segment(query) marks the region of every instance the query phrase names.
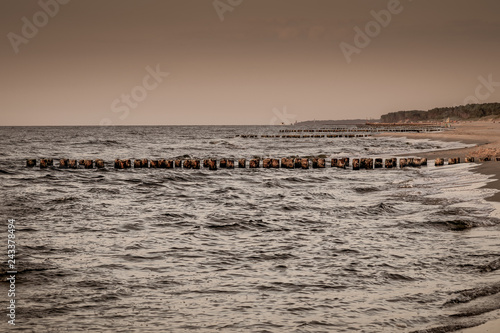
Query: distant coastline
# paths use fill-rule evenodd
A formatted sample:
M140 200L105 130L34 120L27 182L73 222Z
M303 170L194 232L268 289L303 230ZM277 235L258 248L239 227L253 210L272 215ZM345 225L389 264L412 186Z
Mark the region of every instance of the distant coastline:
M333 120L312 120L297 122L295 126L324 126L347 125L356 125L368 123L375 123L380 122L384 123L433 122L438 122L468 120L486 120L500 118L500 103L485 103L481 104L472 104L449 107L440 107L425 111L421 110L399 111L389 113L381 115L380 119L355 119Z

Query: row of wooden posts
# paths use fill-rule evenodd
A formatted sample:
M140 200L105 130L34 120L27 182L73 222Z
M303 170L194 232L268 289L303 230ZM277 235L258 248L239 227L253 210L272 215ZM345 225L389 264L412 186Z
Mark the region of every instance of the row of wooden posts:
M387 127L385 126L379 127L363 126L361 127L343 127L327 129L285 129L279 130L280 133L301 132L321 132L325 133L332 132L378 132L389 131L393 132L424 131L440 131L445 128L442 126L403 126Z
M378 129L367 127L361 127L359 128L348 128L326 129L295 129L279 130L280 133L302 132L303 133L316 133L320 132L321 133L338 132L342 133L343 132L370 132Z
M202 160L198 159L161 159L157 160L139 159L116 159L114 162L114 168L118 169L139 168L162 168L171 169L175 168L192 169L208 168L209 170L242 168L261 168L277 168L294 169L325 168L328 161L324 158L291 158L274 159L270 158L261 159L257 158L247 160L243 158L237 160L237 165L234 159L206 159ZM395 168L416 167L427 166L427 158L399 158L399 163L397 158L386 158L385 160L381 158L333 158L329 161L330 167L345 169L351 166L353 170L386 168L389 169ZM103 159L87 160L60 159L58 167L64 169L74 169L83 168L87 169L100 168L105 168L105 163ZM54 159L40 159L39 163L40 169L54 167ZM26 166L31 168L37 165L37 159L27 159ZM435 166L444 166L445 160L441 158L435 158ZM448 165L460 163L460 158L448 158ZM480 157L477 162L491 161L491 157ZM466 157L465 162L470 163L475 161L474 157ZM500 157L495 159L499 161Z
M369 137L373 135L369 134L330 134L328 135L260 135L260 139L261 138L326 138L350 138ZM236 135L236 137L247 138L258 138L259 136L257 135Z

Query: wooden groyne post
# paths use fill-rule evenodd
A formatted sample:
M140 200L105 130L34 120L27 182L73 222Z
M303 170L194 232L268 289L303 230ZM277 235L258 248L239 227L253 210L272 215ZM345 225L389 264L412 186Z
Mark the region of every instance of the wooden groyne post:
M251 159L249 162L249 168L259 168L260 166L260 159Z
M360 160L358 159L354 159L353 158L352 163L353 170L359 170L360 168Z
M282 158L281 163L281 168L289 169L293 169L294 167L294 162L292 158Z
M53 166L53 159L40 159L40 168L42 169L50 167L48 166Z
M312 161L312 166L314 169L319 168L325 168L325 159L323 158L313 158Z
M363 169L373 169L373 159L371 158L362 158L360 161L360 168Z
M209 159L208 162L208 166L209 170L215 171L216 169L217 171L217 160L215 159Z
M115 158L114 167L117 169L124 169L131 168L131 160L129 159L124 160L116 159Z

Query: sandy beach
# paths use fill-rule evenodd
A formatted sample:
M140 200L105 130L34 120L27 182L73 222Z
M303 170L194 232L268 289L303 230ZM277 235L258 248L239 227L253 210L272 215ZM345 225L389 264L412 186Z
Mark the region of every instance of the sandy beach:
M496 333L500 332L500 319L496 319L487 322L481 325L457 331L457 332L462 333ZM496 313L497 317L500 317L500 313L497 311Z
M425 138L442 141L451 141L460 142L468 144L475 144L476 146L468 148L427 152L419 154L420 157L425 157L429 159L441 158L460 157L462 162L467 155L476 157L477 171L487 175L492 175L497 176L500 169L500 162L494 161L496 156L500 157L500 123L481 121L476 122L467 122L455 124L449 129L442 132L432 133L385 133L380 136L385 136L403 137L419 139ZM494 177L495 181L488 183L485 187L500 190L500 177ZM491 156L493 160L489 162L477 163L478 156ZM494 195L488 198L489 201L500 202L500 191Z

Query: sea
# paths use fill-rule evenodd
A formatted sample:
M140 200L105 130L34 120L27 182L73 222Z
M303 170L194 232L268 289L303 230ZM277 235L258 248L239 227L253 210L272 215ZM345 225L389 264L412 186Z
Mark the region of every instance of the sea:
M459 148L466 144L376 136L353 138L260 138L279 133L279 126L111 126L107 127L0 127L0 211L3 221L0 236L3 247L0 292L0 331L41 332L423 332L427 329L467 326L486 320L499 309L500 273L500 224L495 206L484 199L497 191L482 187L492 179L475 171L474 163L435 167L432 162L422 168L359 170L330 168L320 169L198 169L113 169L114 159L238 158L326 157L377 157L386 158L404 154L417 156L426 151ZM15 297L9 297L8 233L8 219L15 219ZM106 169L58 169L58 159L104 159ZM27 158L54 158L54 168L25 167ZM10 300L15 299L15 326L8 322ZM241 135L258 135L248 139Z

